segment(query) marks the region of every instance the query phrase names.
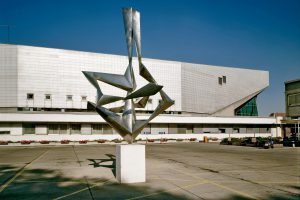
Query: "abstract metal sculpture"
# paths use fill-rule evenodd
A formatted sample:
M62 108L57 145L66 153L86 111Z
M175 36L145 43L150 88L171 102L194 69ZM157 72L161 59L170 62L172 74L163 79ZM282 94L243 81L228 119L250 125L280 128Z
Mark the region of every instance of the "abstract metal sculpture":
M112 74L96 72L83 71L83 73L89 81L97 90L97 103L88 102L88 108L94 108L104 120L114 128L128 143L132 143L144 127L155 117L174 104L174 101L162 90L163 86L157 84L155 80L142 62L141 47L140 24L140 13L136 10L132 8L123 8L123 15L129 63L124 75ZM144 108L148 102L149 96L154 95L159 92L162 99L157 107L147 120L136 120L135 108ZM132 65L133 44L135 42L139 67L139 74L148 81L148 84L139 89L136 90L136 83ZM101 81L124 90L128 92L126 97L104 95L102 92L97 81ZM125 101L125 105L120 107L112 108L108 109L102 106L114 102L121 100ZM122 112L122 115L117 114L117 112Z

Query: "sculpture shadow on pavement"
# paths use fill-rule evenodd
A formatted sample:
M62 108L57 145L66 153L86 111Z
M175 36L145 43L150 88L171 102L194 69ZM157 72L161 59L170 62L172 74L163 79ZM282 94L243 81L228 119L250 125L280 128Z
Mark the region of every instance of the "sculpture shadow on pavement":
M105 154L108 158L92 159L86 159L92 162L91 164L88 164L94 166L94 168L102 167L106 168L110 168L111 169L114 176L116 177L116 159L115 155L111 154Z

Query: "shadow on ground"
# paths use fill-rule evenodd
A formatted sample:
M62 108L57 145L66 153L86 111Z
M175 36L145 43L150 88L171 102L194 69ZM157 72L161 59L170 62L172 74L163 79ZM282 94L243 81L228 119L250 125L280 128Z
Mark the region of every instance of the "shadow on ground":
M103 179L91 180L86 181L84 177L76 179L63 176L60 172L46 169L25 169L20 176L19 176L0 192L0 199L7 200L13 200L20 199L24 200L33 199L37 199L41 200L46 199L175 199L180 200L193 198L190 196L180 195L181 191L177 191L174 195L174 191L169 191L159 190L151 188L151 183L135 184L119 184L114 180ZM0 188L3 188L3 185L10 182L14 176L19 170L18 168L8 165L0 165L0 180L2 180ZM115 163L113 155L107 155L109 159L89 159L95 164L90 164L96 167L106 167L113 168L115 164L107 165L102 164L105 160ZM270 196L263 199L297 199L297 197ZM248 199L242 196L224 196L223 200L231 199L235 200ZM192 199L202 199L196 196ZM297 186L290 186L298 189L300 188Z
M109 158L95 159L86 159L92 162L91 164L88 164L94 166L94 168L102 167L106 168L110 168L111 169L114 176L116 177L116 160L115 155L111 154L104 154Z
M128 199L138 197L140 197L135 199L147 199L149 194L149 199L188 199L184 196L171 194L162 190L155 190L149 187L145 186L145 184L141 185L137 184L120 184L113 180L104 179L90 180L87 183L84 177L77 179L65 177L56 171L44 169L25 169L22 174L7 186L4 190L0 192L0 200L10 200L23 199L21 200L38 199L40 200L45 199ZM1 182L0 188L10 181L18 171L18 169L8 165L1 165L0 178L4 182ZM7 174L8 171L17 172L12 174Z

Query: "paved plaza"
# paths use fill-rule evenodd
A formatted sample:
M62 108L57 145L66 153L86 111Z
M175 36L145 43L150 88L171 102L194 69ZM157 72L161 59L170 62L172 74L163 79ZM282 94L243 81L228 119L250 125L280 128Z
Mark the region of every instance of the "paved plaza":
M240 199L300 199L300 148L261 149L249 147L231 146L225 146L217 144L187 143L183 143L147 144L146 149L146 163L147 179L146 183L130 184L119 184L115 177L115 145L108 145L104 144L94 145L17 147L0 147L0 199L107 199Z

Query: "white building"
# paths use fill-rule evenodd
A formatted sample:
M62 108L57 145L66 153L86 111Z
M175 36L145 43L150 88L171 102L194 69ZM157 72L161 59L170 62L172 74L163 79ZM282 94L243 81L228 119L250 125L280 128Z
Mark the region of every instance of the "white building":
M47 48L17 45L0 44L0 140L10 140L14 141L25 139L42 140L81 139L112 138L119 137L105 122L101 117L94 112L87 110L87 101L95 101L96 91L80 71L89 71L124 74L128 61L126 56L104 54ZM154 119L142 132L141 137L196 137L201 138L205 135L212 137L226 137L257 136L281 135L275 118L257 117L256 96L269 86L269 73L265 71L215 66L151 59L144 59L143 62L158 83L164 86L164 91L176 102L164 114ZM159 102L159 95L154 95L149 101L146 107L138 111L138 117L143 118L153 111ZM100 87L104 93L120 96L125 96L124 91L100 82ZM139 88L147 83L138 74L137 60L134 60L134 69ZM117 106L119 103L114 103L110 106Z

